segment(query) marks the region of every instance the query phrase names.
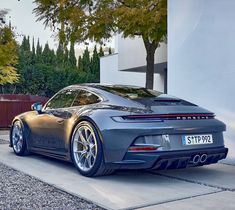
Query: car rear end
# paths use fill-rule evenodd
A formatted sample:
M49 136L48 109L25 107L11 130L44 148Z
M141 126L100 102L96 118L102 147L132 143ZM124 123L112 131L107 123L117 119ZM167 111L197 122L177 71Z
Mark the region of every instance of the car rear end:
M144 168L159 169L166 169L183 168L191 166L197 166L215 163L227 156L228 149L224 147L223 132L225 129L225 125L218 120L214 119L213 114L209 113L176 113L172 114L168 114L136 115L126 116L124 120L129 119L133 120L132 122L141 118L142 123L146 122L145 126L153 128L150 131L147 127L145 132L142 130L129 147L123 159L124 160L141 160L148 164L142 164ZM160 120L155 123L154 120Z
M127 169L169 169L203 165L215 163L222 159L226 158L228 150L224 145L223 132L227 129L224 123L216 119L214 113L211 112L187 101L154 91L143 88L128 86L103 86L100 88L114 96L108 96L110 104L113 104L111 108L102 112L102 117L97 117L97 123L101 131L106 164L111 168L118 169L118 168ZM123 107L113 105L122 100Z

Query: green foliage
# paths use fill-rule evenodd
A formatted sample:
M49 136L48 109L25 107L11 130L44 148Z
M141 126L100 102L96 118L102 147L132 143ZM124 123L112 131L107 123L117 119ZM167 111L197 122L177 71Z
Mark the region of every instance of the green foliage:
M12 84L18 81L18 75L15 66L17 63L18 58L17 55L17 49L18 47L16 42L14 38L14 35L10 27L0 25L0 85L4 85L9 83ZM4 10L0 10L0 18L4 18L4 16L8 13Z
M104 56L104 52L102 46L101 47L100 45L99 54L100 57Z
M97 1L93 0L80 0L76 1L72 0L35 0L36 6L34 11L39 20L43 20L46 26L50 26L55 29L59 27L61 29L57 32L62 41L66 43L70 40L74 42L82 42L88 39L99 42L104 39L108 39L116 33L122 33L124 37L133 37L138 36L143 39L147 55L147 64L146 87L153 88L154 60L154 55L156 50L159 46L159 43L166 40L167 30L167 0L123 0L119 1L113 0L101 0Z
M22 43L18 49L18 63L16 66L20 75L18 83L14 85L4 85L4 93L12 93L10 92L38 95L50 97L54 94L59 90L66 86L74 84L92 82L99 82L99 57L97 53L96 46L92 57L87 47L82 56L79 56L79 66L76 65L77 61L75 55L74 44L70 44L70 49L64 48L62 44L57 47L56 54L49 46L47 42L44 47L42 47L39 40L37 42L36 51L34 45L34 38L31 46L29 37L24 37ZM84 65L84 68L81 66Z
M96 79L97 77L97 82L98 82L100 67L100 56L97 51L97 47L95 45L93 52L93 58L91 63L91 67L92 73L93 74Z
M77 63L77 60L75 56L74 43L71 43L70 46L69 55L69 59L68 57L69 61L69 65L73 66L71 67L76 67Z
M83 54L82 64L83 68L82 70L81 68L82 71L91 72L91 65L90 67L91 62L90 57L90 53L88 49L88 48L87 46Z

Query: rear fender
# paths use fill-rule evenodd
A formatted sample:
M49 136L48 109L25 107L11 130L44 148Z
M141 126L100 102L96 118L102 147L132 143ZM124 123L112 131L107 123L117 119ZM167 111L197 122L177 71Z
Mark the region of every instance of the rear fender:
M69 143L68 141L69 147L68 146L70 161L72 160L71 155L71 143L73 134L76 127L80 122L85 121L86 121L92 124L95 128L97 132L98 136L101 141L102 145L102 151L104 155L103 144L103 138L99 128L95 122L90 117L86 116L82 116L78 118L77 119L74 123L73 128L71 130L69 137Z

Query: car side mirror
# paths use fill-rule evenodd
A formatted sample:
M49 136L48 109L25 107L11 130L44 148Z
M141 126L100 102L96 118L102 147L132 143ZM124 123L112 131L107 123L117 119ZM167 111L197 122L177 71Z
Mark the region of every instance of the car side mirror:
M42 111L43 106L41 106L43 105L39 102L32 104L31 109L38 112L39 113L43 112Z

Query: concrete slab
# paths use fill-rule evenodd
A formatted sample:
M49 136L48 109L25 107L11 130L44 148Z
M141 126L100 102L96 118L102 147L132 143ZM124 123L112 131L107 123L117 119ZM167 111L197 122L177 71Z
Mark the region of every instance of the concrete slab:
M219 164L215 164L207 166L192 168L176 170L160 171L155 172L158 174L159 173L165 175L169 177L176 177L181 179L190 181L195 182L203 183L207 185L223 188L225 188L229 190L235 190L235 166L222 164L218 163Z
M9 135L9 130L0 130L0 135Z
M235 208L235 193L233 192L223 191L225 192L220 192L203 196L200 196L192 198L181 200L176 201L148 207L144 208L141 208L141 210L192 210L206 210L210 209L217 210L234 210Z
M0 130L0 139L3 140L9 141L9 130Z
M80 175L78 173L72 164L66 163L45 157L34 155L26 157L19 157L14 155L11 149L6 145L0 145L0 162L12 167L23 172L71 193L92 201L108 209L122 209L138 207L142 207L184 198L191 196L195 196L219 191L219 189L169 178L163 176L153 175L143 171L139 172L135 171L136 172L119 172L114 175L110 176L95 178L87 178Z

